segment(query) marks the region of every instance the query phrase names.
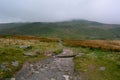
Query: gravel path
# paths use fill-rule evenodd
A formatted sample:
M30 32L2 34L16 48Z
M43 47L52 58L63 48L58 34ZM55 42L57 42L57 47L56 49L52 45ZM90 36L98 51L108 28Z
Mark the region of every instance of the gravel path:
M19 71L17 78L16 76L16 80L80 80L78 79L73 79L74 69L73 57L62 58L62 57L61 58L57 57L52 57L52 58L45 60L35 63L30 64L26 65L28 64L24 65L28 67L23 68L20 72ZM57 56L67 56L72 55L73 53L72 51L68 49L64 49L62 53L59 55Z

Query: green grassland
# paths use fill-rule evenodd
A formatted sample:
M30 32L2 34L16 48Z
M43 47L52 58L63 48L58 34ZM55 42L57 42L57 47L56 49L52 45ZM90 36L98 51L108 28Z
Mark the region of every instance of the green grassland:
M94 49L86 48L78 47L74 48L76 47L71 47L71 49L75 52L73 53L78 54L79 52L79 56L75 57L74 60L75 66L75 70L78 74L80 76L84 79L89 80L120 80L120 56L119 52L103 51L99 49Z

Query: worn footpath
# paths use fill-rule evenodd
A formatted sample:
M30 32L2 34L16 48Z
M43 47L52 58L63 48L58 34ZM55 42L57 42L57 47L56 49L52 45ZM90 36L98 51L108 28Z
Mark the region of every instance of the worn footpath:
M73 55L73 52L72 51L68 49L64 49L62 53L56 56L53 56L52 58L45 60L35 63L28 64L24 65L24 68L17 74L16 79L17 80L81 80L76 78L75 79L74 72L74 68L73 57L70 55Z

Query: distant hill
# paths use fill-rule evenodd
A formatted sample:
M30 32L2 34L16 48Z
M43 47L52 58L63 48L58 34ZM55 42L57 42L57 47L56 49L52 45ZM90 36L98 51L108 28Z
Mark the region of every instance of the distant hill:
M72 20L70 21L59 22L51 23L43 23L39 22L27 23L14 23L4 24L0 24L0 34L3 35L9 35L7 34L16 35L30 35L34 36L51 37L55 37L67 39L120 39L120 25L110 24L105 24L92 21L82 20Z

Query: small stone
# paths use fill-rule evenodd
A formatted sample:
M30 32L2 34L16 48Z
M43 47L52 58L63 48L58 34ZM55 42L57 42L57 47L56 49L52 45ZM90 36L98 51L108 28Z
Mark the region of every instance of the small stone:
M37 74L40 72L38 71L32 71Z
M104 71L105 69L105 67L100 67L99 70Z
M51 80L55 80L57 79L51 78Z
M37 56L37 54L33 52L28 52L23 54L26 56L33 56L31 57Z
M31 64L30 63L30 67L33 67L35 65Z
M6 68L6 66L2 64L1 63L0 68L3 70L7 69Z
M68 75L64 75L62 76L66 79L64 80L69 80L69 76Z
M15 78L11 78L10 80L15 80Z
M17 67L18 67L19 64L18 61L15 61L14 63L13 61L11 65Z
M43 67L47 69L49 67Z
M31 68L31 71L34 71L34 68Z
M33 73L34 72L30 71L26 74L26 77L28 77L32 75Z
M2 63L0 66L0 69L3 71L11 71L11 69L6 67L6 64Z
M46 69L40 69L40 71L44 71Z
M24 76L23 78L22 76L20 80L25 80Z
M70 71L66 69L65 72L66 72Z
M21 45L23 46L20 46L18 47L26 50L29 49L32 49L32 46L30 45Z
M79 57L83 56L85 53L79 53L75 56Z

